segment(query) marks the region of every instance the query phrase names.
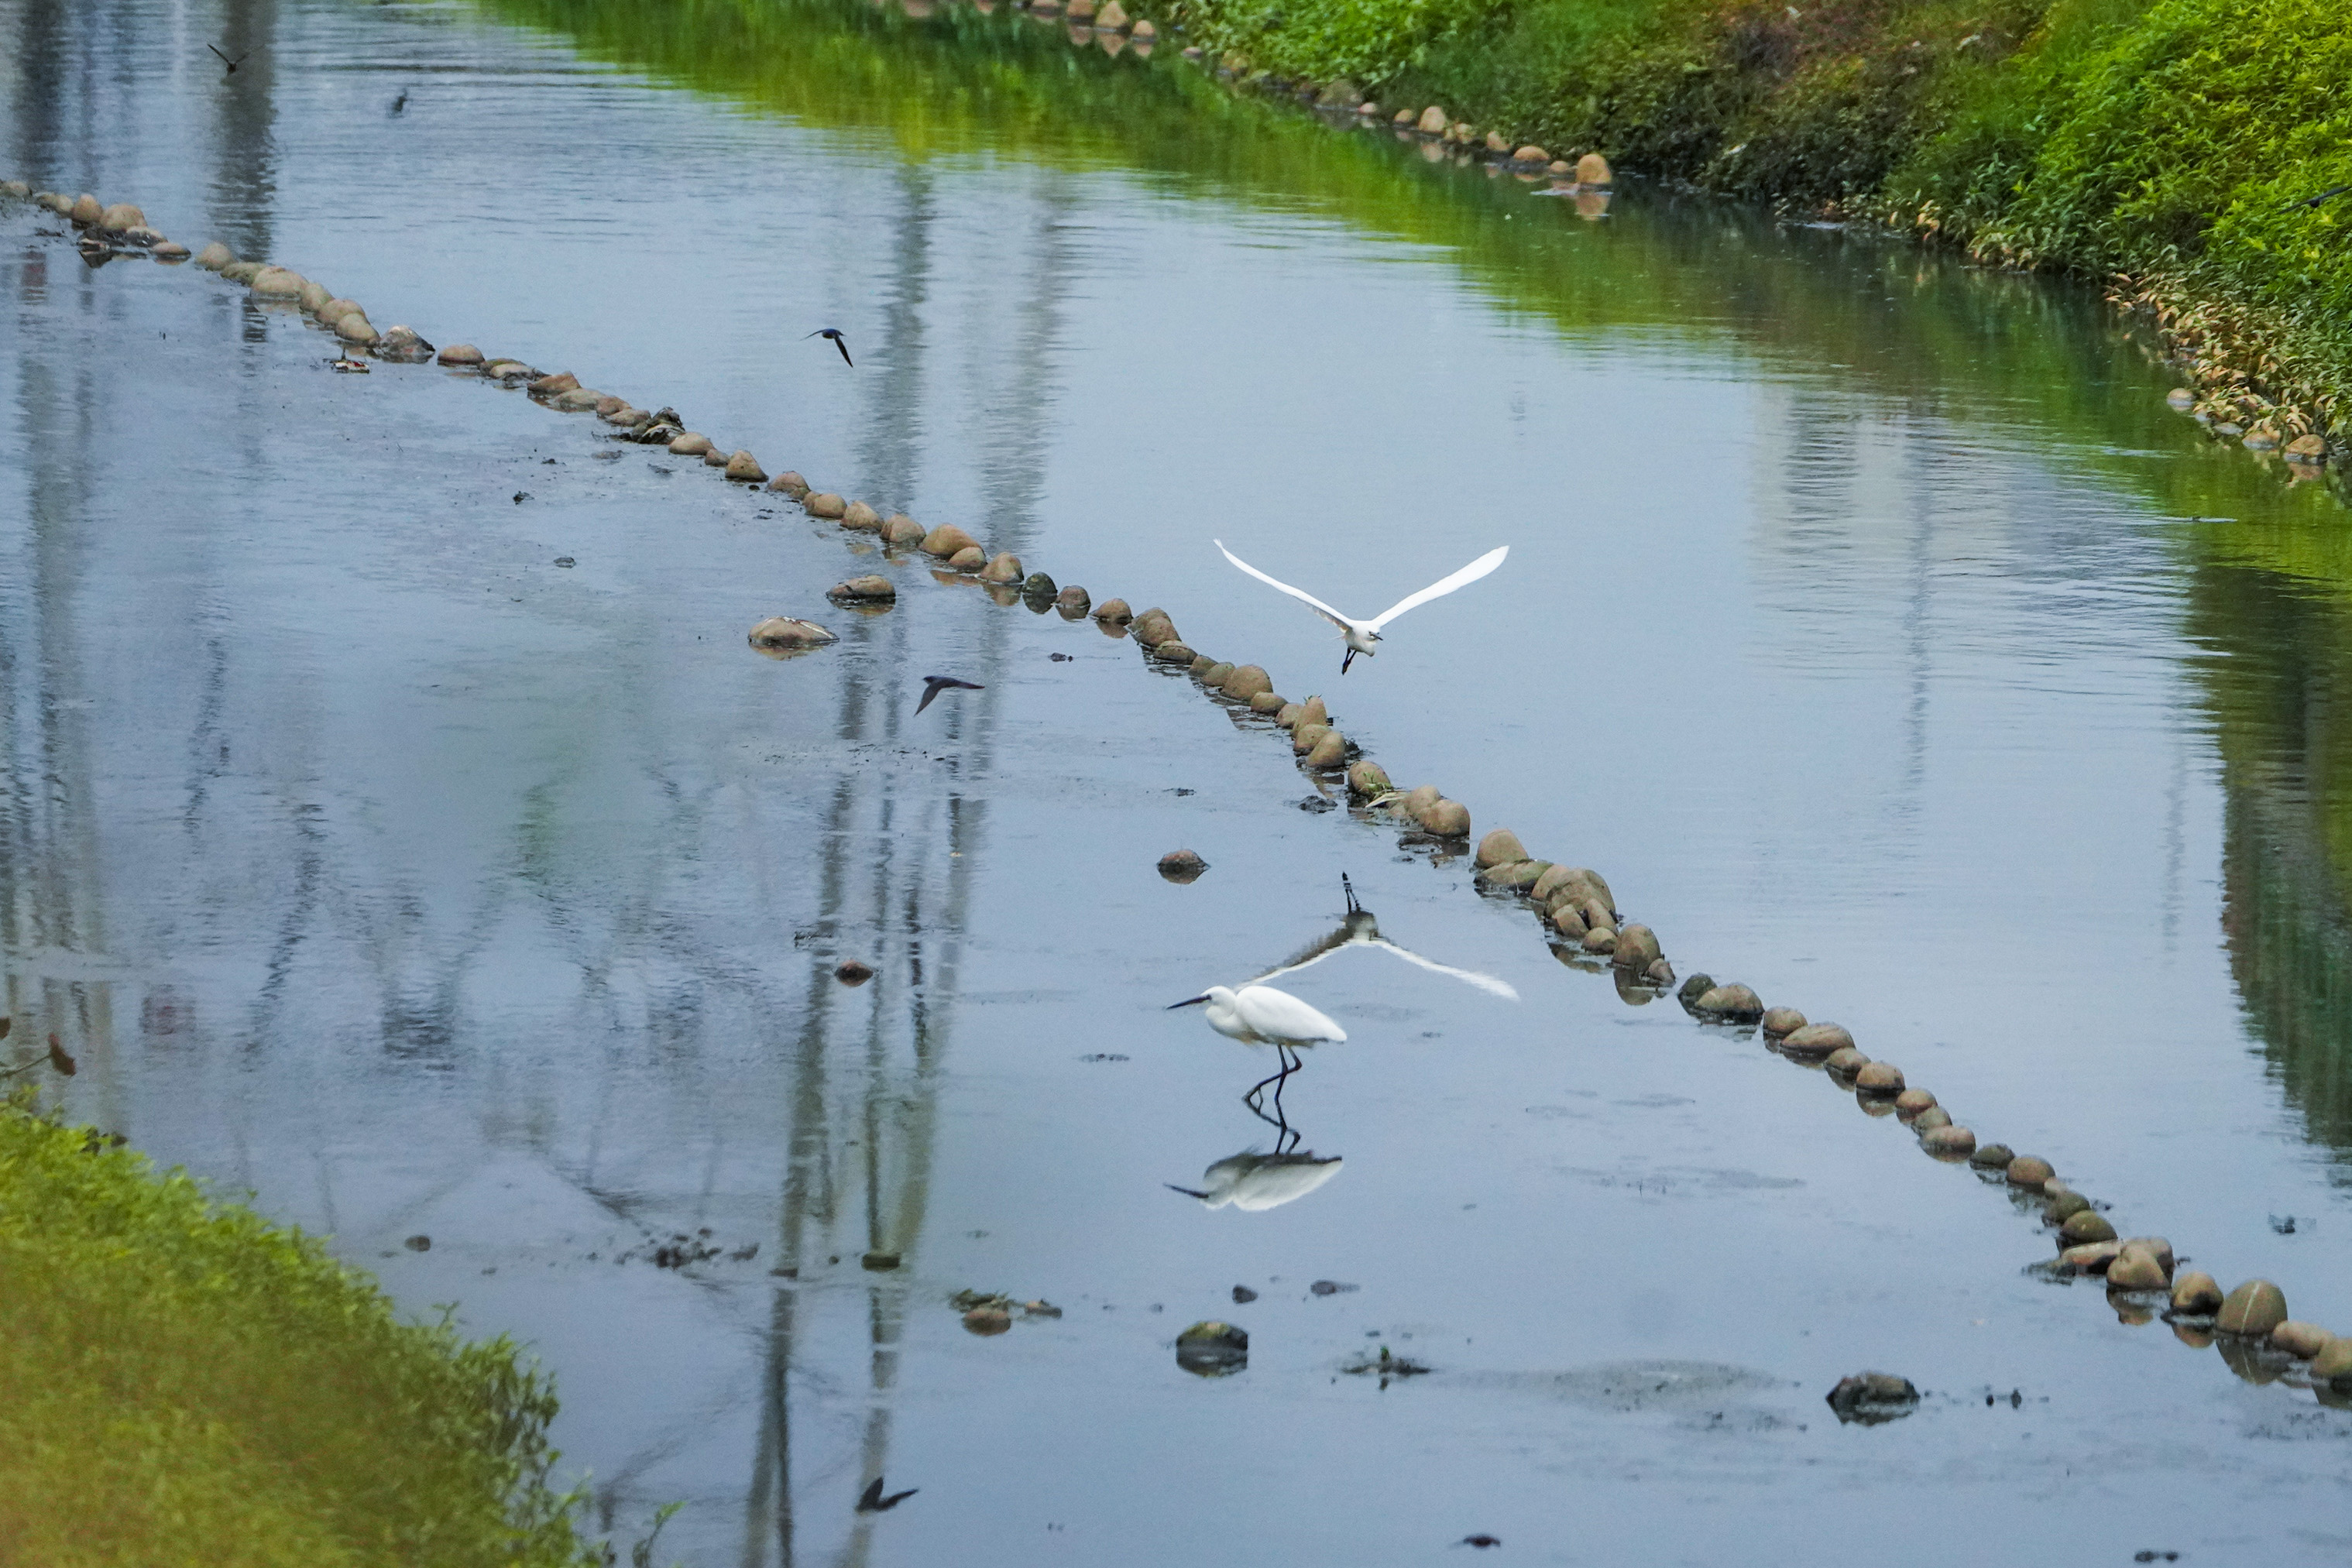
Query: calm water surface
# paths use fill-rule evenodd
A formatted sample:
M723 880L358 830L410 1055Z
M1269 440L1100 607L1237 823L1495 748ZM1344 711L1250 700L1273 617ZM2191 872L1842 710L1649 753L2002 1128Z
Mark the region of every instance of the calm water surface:
M18 1031L58 1030L83 1061L68 1108L318 1231L413 1307L530 1341L560 1379L562 1444L616 1531L687 1499L665 1542L690 1563L1436 1560L1473 1531L1538 1562L1813 1563L1867 1518L1929 1564L2078 1544L2085 1561L2341 1562L2352 1416L2024 1271L2049 1250L2036 1218L1759 1045L1557 961L1524 915L1376 822L1318 810L1283 745L1097 631L947 584L684 462L428 367L332 376L325 339L193 268L80 265L45 214L0 213L1 958ZM1402 782L1434 781L1546 857L1597 865L1675 960L1842 1022L1983 1134L2029 1150L2225 1280L2270 1275L2298 1314L2352 1330L2352 975L2341 706L2352 583L2339 506L2167 413L2162 371L2081 295L1630 189L1605 215L1227 94L1173 58L1114 57L1018 16L800 5L0 5L0 173L140 203L158 228L299 267L393 321L577 374L842 492L966 528L1063 581L1171 609L1189 643L1326 701ZM1296 1145L1343 1162L1296 1202L1253 1211L1181 1197L1228 1155L1289 1145L1238 1098L1271 1064L1165 1004L1260 972L1341 927L1343 873L1392 941L1506 981L1517 1000L1359 946L1283 982L1347 1027L1285 1093ZM1499 542L1504 570L1409 617L1343 681L1328 626L1224 565L1211 538L1351 610L1372 611ZM1904 1372L1930 1394L1905 1422L1842 1428L1819 1396L1864 1366ZM1211 1316L1251 1331L1248 1370L1204 1381L1175 1365L1175 1332ZM975 1338L948 1300L966 1287L1053 1301L1063 1314ZM741 641L767 613L825 619L840 645L778 663ZM893 574L898 607L860 618L821 597L853 568ZM1387 1387L1340 1369L1384 1344L1437 1370ZM920 1494L882 1517L849 1506L877 1470ZM1187 888L1151 869L1181 844L1213 863ZM911 714L933 670L986 683ZM683 1232L716 1255L662 1270L652 1246ZM224 79L202 44L257 52ZM803 332L844 329L856 370Z

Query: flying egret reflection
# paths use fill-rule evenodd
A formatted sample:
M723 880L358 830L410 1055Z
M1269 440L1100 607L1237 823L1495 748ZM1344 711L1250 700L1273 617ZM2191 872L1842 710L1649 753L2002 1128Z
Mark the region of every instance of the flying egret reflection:
M1310 1151L1265 1154L1245 1151L1212 1163L1203 1173L1203 1188L1195 1189L1170 1184L1171 1189L1190 1196L1210 1209L1229 1207L1246 1212L1258 1212L1290 1203L1316 1190L1339 1172L1344 1161L1339 1156L1318 1157Z
M1250 985L1308 967L1349 947L1368 947L1383 951L1426 970L1454 978L1505 999L1519 1000L1516 988L1499 977L1433 961L1381 936L1376 916L1358 902L1348 876L1341 877L1348 911L1336 931L1299 950L1282 965L1255 977Z

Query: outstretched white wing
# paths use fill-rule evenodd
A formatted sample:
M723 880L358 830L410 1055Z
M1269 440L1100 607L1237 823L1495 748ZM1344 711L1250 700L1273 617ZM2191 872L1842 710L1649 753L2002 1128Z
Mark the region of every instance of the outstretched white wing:
M1222 544L1222 540L1213 540L1230 562L1246 573L1280 591L1308 604L1346 631L1351 629L1353 624L1347 617L1303 591L1280 581L1242 560Z
M1459 589L1490 573L1501 564L1509 550L1507 546L1497 548L1449 576L1407 597L1368 623L1369 629L1376 632L1386 623L1407 611ZM1285 590L1296 593L1297 590Z
M1384 938L1374 937L1365 944L1378 947L1425 969L1458 979L1496 996L1515 1001L1519 999L1517 990L1503 979L1477 972L1442 964L1420 956Z

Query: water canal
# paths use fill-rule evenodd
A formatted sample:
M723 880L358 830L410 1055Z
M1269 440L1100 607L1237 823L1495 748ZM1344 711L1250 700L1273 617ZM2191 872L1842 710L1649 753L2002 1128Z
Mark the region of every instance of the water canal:
M1377 822L1318 810L1287 750L1113 638L885 560L785 504L436 368L332 376L321 336L194 268L80 264L45 214L0 214L0 881L7 1007L79 1052L70 1110L319 1232L412 1307L533 1343L565 1398L558 1436L615 1531L686 1500L663 1543L691 1563L1437 1560L1474 1531L1545 1563L1798 1563L1869 1527L1914 1562L1971 1564L2068 1540L2087 1561L2341 1562L2352 1416L2027 1270L2051 1250L2036 1218L1759 1044L1555 959L1527 915ZM0 173L140 203L157 228L300 268L392 320L576 373L840 491L962 527L1064 581L1170 609L1190 643L1315 693L1402 782L1434 781L1546 857L1596 865L1674 960L1843 1023L1985 1134L2032 1152L2220 1277L2277 1279L2297 1315L2352 1330L2352 801L2336 703L2352 672L2342 507L2166 411L2164 373L2084 294L1631 187L1603 215L1227 92L1174 57L1116 57L1010 12L801 4L0 4ZM1344 1163L1279 1207L1207 1207L1169 1189L1278 1137L1238 1099L1265 1064L1166 1003L1265 969L1339 926L1345 874L1391 939L1517 995L1352 950L1285 982L1348 1029L1286 1091L1299 1145ZM1502 542L1505 570L1409 618L1343 681L1328 627L1224 565L1211 538L1348 608L1375 607ZM1842 1427L1820 1396L1865 1366L1906 1374L1929 1395L1906 1420ZM1174 1364L1175 1333L1204 1317L1249 1330L1247 1371L1204 1381ZM844 641L787 662L747 651L744 629L778 612L826 620ZM1062 1308L981 1338L949 1302L970 1288ZM821 597L854 568L894 574L898 608L860 618ZM1436 1370L1387 1385L1340 1369L1384 1345ZM851 1511L875 1472L919 1493L887 1515ZM986 684L914 716L932 670ZM1189 887L1153 873L1179 845L1212 862ZM203 44L257 51L229 79ZM842 327L857 368L803 332Z

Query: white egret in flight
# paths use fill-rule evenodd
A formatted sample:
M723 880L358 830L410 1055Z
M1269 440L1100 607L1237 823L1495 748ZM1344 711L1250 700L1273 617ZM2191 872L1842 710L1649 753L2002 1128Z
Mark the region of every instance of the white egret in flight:
M1220 540L1213 540L1229 561L1246 573L1309 605L1341 629L1347 649L1340 667L1343 676L1357 653L1372 656L1382 626L1411 609L1454 591L1494 571L1507 557L1509 547L1498 547L1453 574L1402 600L1377 617L1360 620L1345 615L1302 590L1282 582L1235 557Z

